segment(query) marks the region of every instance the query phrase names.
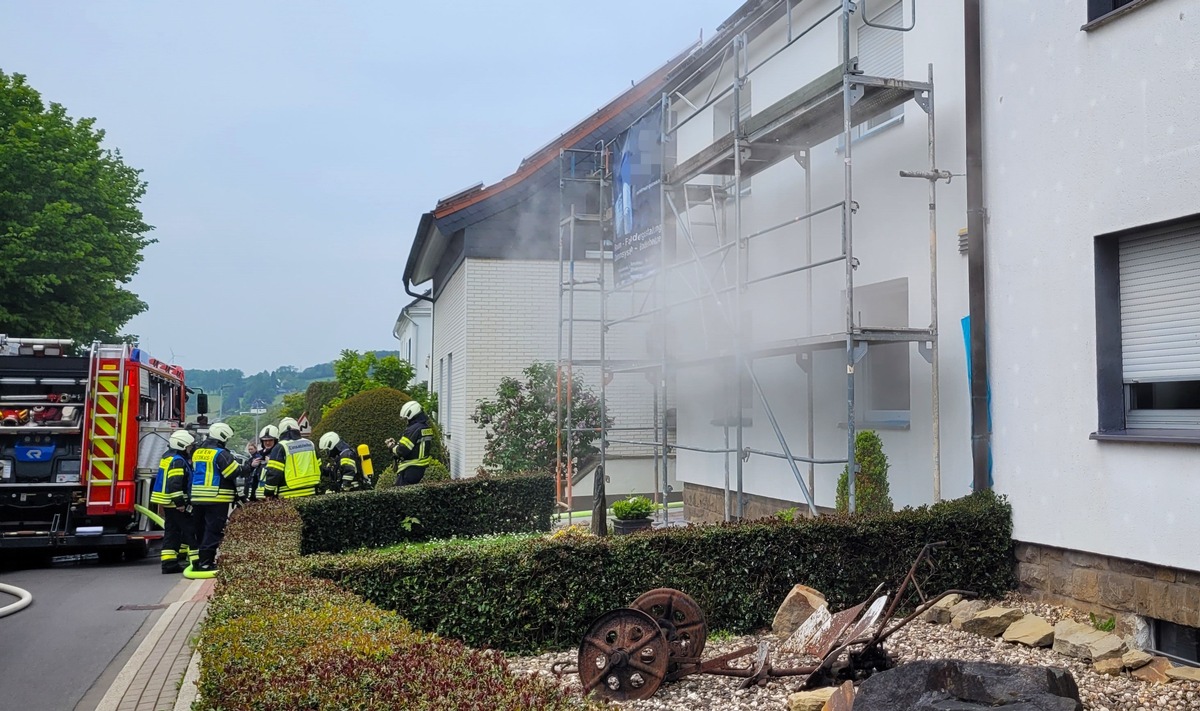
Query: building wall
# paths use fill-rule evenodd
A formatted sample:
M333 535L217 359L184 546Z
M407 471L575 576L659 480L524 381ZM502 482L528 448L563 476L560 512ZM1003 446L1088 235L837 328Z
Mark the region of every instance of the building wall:
M475 468L468 468L466 443L470 433L465 415L466 406L469 401L463 385L469 362L467 308L467 267L465 263L449 276L433 307L434 321L436 325L432 347L433 387L439 394L439 409L438 418L446 438L451 460L450 465L452 476L471 475ZM453 366L447 370L447 362Z
M414 367L414 383L431 383L431 375L433 371L432 354L432 308L423 301L420 305L407 307L398 336L400 357L409 361Z
M930 326L929 212L926 181L898 178L898 171L928 169L927 115L912 101L903 107L903 117L854 142L854 242L856 298L862 286L906 278L907 307L885 324L856 306L856 320L866 325L922 328ZM757 343L845 331L845 263L841 262L751 285L743 297L751 329L743 340L731 333L720 309L732 315L732 296L673 311L676 348L684 352L707 352L741 341ZM964 182L938 185L938 241L941 415L941 497L964 496L970 488L969 407L964 346L960 321L967 314L966 259L957 249L959 229L966 227ZM903 36L903 78L926 81L930 62L935 69L938 168L961 174L965 165L962 4L952 4L936 13L921 13L915 29ZM864 367L857 368L857 427L878 430L891 463L891 494L897 508L933 500L931 369L913 343L908 346L909 424L885 426L865 418L869 386ZM840 63L840 31L836 17L826 21L750 76L751 114L757 113ZM841 254L841 211L837 209L751 240L748 253L750 279ZM734 406L727 388L734 382L729 363L686 370L679 375L679 442L702 447L723 447L724 428L719 425L718 410ZM846 349L838 346L814 355L814 453L817 458L846 459ZM798 161L788 159L754 176L742 201L743 234L749 234L805 214L805 172ZM793 454L808 454L807 384L794 355L756 360L755 371ZM787 461L752 455L744 465L744 490L752 496L797 503L803 496ZM843 199L843 153L839 138L812 147L811 209L833 205ZM679 451L680 480L723 492L726 467L720 455ZM678 154L681 161L713 142L716 130L715 108L680 128ZM745 446L781 452L761 399L745 410L754 423L744 428ZM786 22L782 20L750 44L748 66L756 65L784 44ZM814 473L817 505L832 508L837 478L844 465L816 465ZM793 26L798 33L834 6L830 3L799 3L793 11ZM694 228L699 251L717 245L712 228ZM697 107L704 103L712 77L707 77L689 98ZM732 271L713 267L717 287L733 279ZM704 281L677 288L680 298L705 288ZM693 219L712 221L710 210L693 209ZM903 3L904 23L910 23L911 3ZM805 252L811 224L811 260ZM731 206L724 218L732 235ZM728 63L719 87L729 80Z
M1200 212L1200 95L1184 87L1200 86L1200 14L1189 0L1158 0L1090 32L1079 31L1087 15L1085 0L1050 3L1016 0L983 4L986 205L988 213L988 328L996 489L1013 501L1015 538L1026 542L1192 570L1200 568L1195 546L1200 537L1200 491L1196 446L1092 441L1088 436L1098 428L1094 239L1097 235Z

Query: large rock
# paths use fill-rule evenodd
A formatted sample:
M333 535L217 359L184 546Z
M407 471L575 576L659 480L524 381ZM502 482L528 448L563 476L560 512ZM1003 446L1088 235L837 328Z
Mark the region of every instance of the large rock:
M1151 662L1131 672L1131 676L1145 682L1154 683L1168 683L1173 679L1166 673L1174 667L1169 660L1163 657L1155 656Z
M1110 658L1095 662L1092 669L1099 674L1115 676L1119 676L1124 666L1122 660L1118 658Z
M964 600L955 605L951 609L951 626L956 629L962 629L963 623L975 616L979 612L987 608L987 604L979 600Z
M1054 651L1064 655L1095 662L1105 659L1121 656L1128 648L1119 636L1095 629L1088 625L1064 619L1055 626L1053 647Z
M1152 655L1139 649L1131 649L1122 655L1122 667L1132 670L1138 669L1150 663L1154 658Z
M970 619L963 622L961 630L987 637L995 637L1000 635L1013 623L1024 617L1025 613L1021 609L998 607L993 607L982 610Z
M1182 666L1180 667L1173 667L1166 670L1166 674L1170 679L1200 682L1200 668Z
M962 596L956 593L941 599L923 613L923 619L927 622L935 624L949 624L951 621L950 609L962 600Z
M1012 624L1002 633L1005 641L1023 644L1032 647L1042 647L1049 646L1054 640L1054 628L1044 619L1035 615L1027 615Z
M997 708L1012 711L1082 711L1078 688L1071 674L1066 669L943 660L913 662L872 676L861 684L853 707L854 711L983 711Z
M828 605L822 593L809 587L797 584L790 591L776 613L772 626L772 631L781 637L785 638L789 636L819 608Z
M805 691L801 691L788 695L787 711L821 711L837 689L833 687L826 687Z

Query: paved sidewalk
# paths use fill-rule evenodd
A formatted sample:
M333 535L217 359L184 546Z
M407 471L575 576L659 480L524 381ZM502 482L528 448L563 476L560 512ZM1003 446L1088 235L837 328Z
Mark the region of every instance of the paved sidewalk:
M189 581L176 587L163 602L165 609L120 672L96 708L100 711L172 711L177 708L189 709L196 696L195 680L198 675L199 654L194 654L190 644L205 613L214 580Z

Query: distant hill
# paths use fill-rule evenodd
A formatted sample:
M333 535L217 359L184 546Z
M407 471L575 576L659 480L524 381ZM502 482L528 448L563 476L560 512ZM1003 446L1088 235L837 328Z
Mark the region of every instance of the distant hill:
M215 370L193 369L186 371L186 384L192 389L210 394L214 399L210 406L215 411L218 399L223 399L222 407L226 412L248 410L257 400L268 406L284 394L305 390L311 382L334 379L333 365L331 361L312 366L302 370L290 365L248 376L238 369L221 369ZM378 356L395 355L395 350L387 351L376 351ZM189 403L189 412L194 412L195 398L190 398Z

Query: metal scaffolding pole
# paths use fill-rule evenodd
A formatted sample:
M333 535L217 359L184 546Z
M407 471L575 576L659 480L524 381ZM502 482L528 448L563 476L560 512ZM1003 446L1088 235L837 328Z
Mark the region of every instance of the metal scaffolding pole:
M853 140L852 96L851 89L854 76L851 72L850 20L854 7L852 0L842 0L842 51L843 73L842 90L844 161L844 185L842 237L845 260L846 314L847 422L847 435L848 509L852 514L856 509L856 482L857 466L856 461L855 384L856 346L854 339L854 317L853 198L852 144Z
M733 48L734 59L733 112L734 221L734 242L737 246L735 266L736 282L733 321L734 325L733 332L734 352L732 380L736 388L736 446L740 453L744 446L744 416L745 394L742 376L743 364L743 342L744 330L742 322L743 295L748 256L742 232L741 175L741 141L742 133L741 118L742 84L741 63L746 35L742 34L734 39ZM737 519L743 519L745 506L744 485L744 461L740 455L736 462L736 478L737 496L736 501Z

